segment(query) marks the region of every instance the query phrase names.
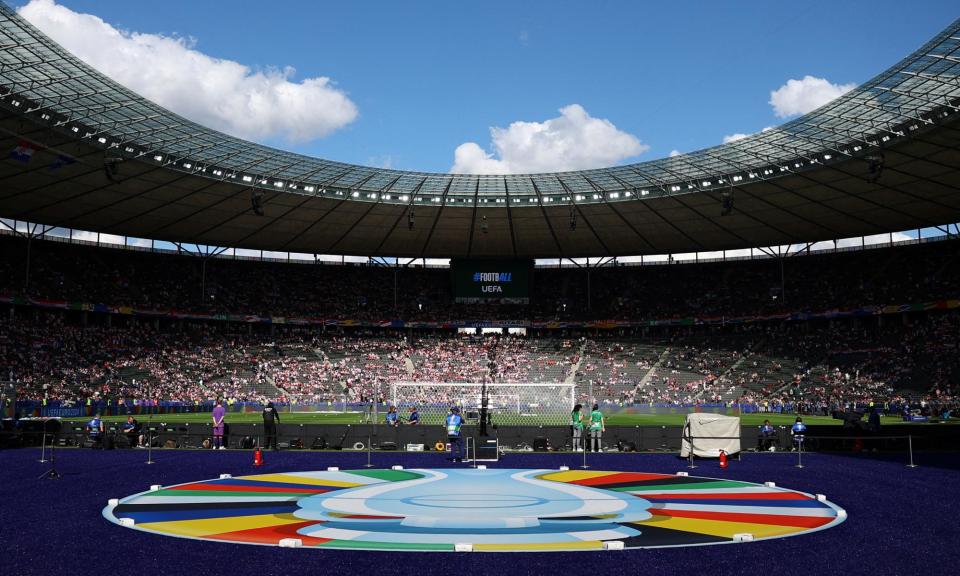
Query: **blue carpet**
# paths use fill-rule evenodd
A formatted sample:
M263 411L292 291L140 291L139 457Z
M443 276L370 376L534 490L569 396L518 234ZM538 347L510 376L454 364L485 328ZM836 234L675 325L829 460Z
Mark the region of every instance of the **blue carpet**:
M343 576L461 574L532 574L579 572L609 576L643 573L664 574L746 574L751 575L872 574L958 573L956 550L960 542L960 454L925 454L918 456L919 468L905 468L905 458L811 454L804 457L805 469L795 469L796 457L789 454L747 454L724 471L713 461L702 461L690 474L758 482L771 481L791 489L823 494L848 511L849 519L838 527L799 537L736 545L589 553L435 554L300 550L194 541L153 535L117 527L100 517L107 500L146 490L153 484L167 485L217 477L220 473L243 474L326 469L327 465L360 469L366 461L366 453L269 452L263 468L253 468L251 452L154 451L155 464L147 466L145 451L58 450L59 480L37 480L50 465L38 463L39 449L0 451L0 526L4 527L0 556L0 574L158 573L165 576L215 574L226 576L323 573ZM593 469L674 473L687 464L672 455L604 454L588 458ZM516 468L554 468L565 464L574 469L581 463L577 455L527 454L508 455L498 466ZM445 467L449 464L440 455L428 453L374 453L374 466Z

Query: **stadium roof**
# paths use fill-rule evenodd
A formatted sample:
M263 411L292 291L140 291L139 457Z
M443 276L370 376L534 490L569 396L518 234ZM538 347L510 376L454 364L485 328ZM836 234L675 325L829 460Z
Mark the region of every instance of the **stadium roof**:
M268 250L374 256L435 257L574 257L677 253L799 243L919 228L960 221L960 20L894 66L845 95L800 118L745 139L675 157L603 169L524 175L463 175L399 171L346 164L294 154L235 138L186 120L115 83L64 50L0 2L0 151L22 146L29 160L8 158L0 162L0 217L142 238Z

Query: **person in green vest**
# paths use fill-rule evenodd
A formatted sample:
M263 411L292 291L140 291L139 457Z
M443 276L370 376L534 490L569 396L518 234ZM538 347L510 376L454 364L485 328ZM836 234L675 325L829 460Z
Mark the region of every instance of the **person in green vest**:
M574 451L578 452L583 450L583 441L582 436L584 424L583 423L582 404L577 403L574 407L571 413L572 448Z
M595 403L592 408L592 411L590 417L590 426L589 430L590 434L590 443L592 452L598 452L602 451L602 434L605 430L605 426L604 417L599 408L599 405Z

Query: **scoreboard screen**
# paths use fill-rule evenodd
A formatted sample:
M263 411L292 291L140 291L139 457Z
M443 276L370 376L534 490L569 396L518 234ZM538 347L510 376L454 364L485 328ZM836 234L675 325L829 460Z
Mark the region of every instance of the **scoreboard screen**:
M533 262L529 260L451 260L451 269L455 301L459 303L509 303L524 304L529 303L529 299Z

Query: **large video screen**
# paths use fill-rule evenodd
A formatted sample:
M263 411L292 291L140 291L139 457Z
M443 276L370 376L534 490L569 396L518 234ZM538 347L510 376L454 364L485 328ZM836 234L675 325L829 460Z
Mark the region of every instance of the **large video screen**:
M529 303L533 262L529 260L451 260L451 269L455 301L459 303L508 303L525 304Z

